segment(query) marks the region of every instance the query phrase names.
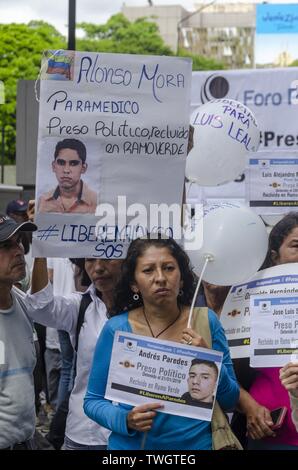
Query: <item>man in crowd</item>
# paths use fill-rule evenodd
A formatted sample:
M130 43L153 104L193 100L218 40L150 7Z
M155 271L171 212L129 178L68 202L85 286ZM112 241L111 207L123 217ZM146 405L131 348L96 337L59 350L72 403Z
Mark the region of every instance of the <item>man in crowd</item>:
M33 371L36 362L32 323L27 316L26 307L24 301L24 294L13 286L25 276L25 267L24 250L21 237L22 232L31 232L36 230L36 225L29 221L18 223L6 215L0 213L0 448L9 450L18 449L30 450L34 449L33 438L35 427L35 413Z

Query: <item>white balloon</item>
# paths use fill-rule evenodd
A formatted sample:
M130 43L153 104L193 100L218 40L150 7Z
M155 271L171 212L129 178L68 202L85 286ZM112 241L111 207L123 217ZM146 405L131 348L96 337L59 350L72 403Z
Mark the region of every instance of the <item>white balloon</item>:
M199 107L192 113L190 122L194 128L194 145L186 160L186 177L191 181L203 186L214 186L232 181L236 178L244 171L246 164L246 157L248 153L257 151L260 141L260 134L256 120L252 113L248 108L238 101L227 99L220 99L211 101Z
M217 205L206 207L203 219L203 242L202 247L198 250L188 250L188 254L197 274L201 272L207 256L210 255L213 260L208 262L205 272L202 279L212 284L226 286L247 281L252 276L256 273L261 266L266 256L268 245L268 236L266 228L261 218L250 209L245 206L229 203L223 203Z

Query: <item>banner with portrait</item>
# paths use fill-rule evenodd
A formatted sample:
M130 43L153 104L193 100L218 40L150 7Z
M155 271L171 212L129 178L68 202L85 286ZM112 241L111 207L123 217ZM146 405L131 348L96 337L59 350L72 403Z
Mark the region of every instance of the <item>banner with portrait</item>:
M66 51L49 51L43 58L41 74L36 195L36 221L38 228L34 242L34 256L120 258L125 256L125 250L129 241L148 232L160 231L172 236L173 225L171 217L166 217L172 206L181 205L183 190L185 162L188 142L191 71L191 61L185 58L112 54Z
M170 341L151 338L124 332L116 332L114 339L113 347L105 396L108 400L129 404L134 406L147 403L159 403L164 406L160 411L165 413L211 421L219 379L223 355L218 351L186 345Z
M297 362L298 356L298 296L294 294L280 295L263 295L260 296L256 295L251 296L250 302L251 320L250 364L251 367L282 367L289 362Z

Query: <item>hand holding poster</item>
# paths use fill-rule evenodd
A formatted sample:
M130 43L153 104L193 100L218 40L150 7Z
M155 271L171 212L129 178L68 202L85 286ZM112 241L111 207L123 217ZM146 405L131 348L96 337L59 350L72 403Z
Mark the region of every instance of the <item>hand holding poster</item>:
M169 213L172 204L181 204L184 179L184 172L189 130L189 113L191 70L191 61L187 59L168 57L107 54L69 51L53 51L43 62L41 80L36 195L38 232L34 241L34 256L70 257L77 256L86 257L120 258L125 256L126 245L133 239L160 230L171 236L173 227ZM168 208L167 217L160 227L160 203ZM171 174L171 184L165 185L165 176ZM180 211L177 223L180 230Z
M223 354L218 351L190 346L164 340L164 341L128 333L116 332L113 347L105 398L113 401L135 405L147 403L159 403L165 406L159 411L175 415L211 421L220 372Z

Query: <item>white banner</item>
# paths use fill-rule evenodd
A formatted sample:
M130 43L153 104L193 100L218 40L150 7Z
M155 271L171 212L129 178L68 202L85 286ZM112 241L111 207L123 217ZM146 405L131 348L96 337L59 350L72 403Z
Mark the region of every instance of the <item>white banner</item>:
M271 295L276 294L283 295L285 294L298 295L298 263L289 263L276 266L260 271L246 283L235 285L230 290L223 307L220 319L226 334L232 358L250 357L250 328L251 324L250 317L250 297L253 295Z
M298 296L288 294L283 296L275 295L263 295L259 296L255 295L251 296L250 302L251 322L250 367L281 367L291 361L296 362L298 358Z
M125 243L150 231L161 230L171 235L171 224L168 219L164 224L158 220L158 206L154 217L151 213L151 206L181 204L183 188L185 162L188 140L191 69L191 61L183 58L110 54L66 51L57 51L47 55L43 61L41 81L37 173L36 191L37 211L36 221L38 228L34 242L34 256L67 257L75 256L102 257L108 258L125 256Z
M214 350L189 346L174 342L141 336L130 333L116 332L114 340L105 397L110 400L136 406L145 403L159 403L164 406L160 411L165 413L211 421L222 361L222 353Z
M227 71L193 72L191 102L191 113L202 104L214 99L234 99L246 105L253 113L261 131L261 143L259 151L268 152L268 158L279 158L279 151L294 152L298 150L297 114L298 110L298 68L290 67L288 68L231 70ZM213 198L219 199L224 198L246 200L246 181L249 177L247 172L239 176L236 181L215 187L203 188L203 199ZM257 153L249 158L258 158Z
M298 208L298 152L276 152L274 158L268 158L268 154L260 152L257 158L249 159L249 197L248 201L250 206L254 208L259 214L279 214L282 212L287 213L294 208Z

